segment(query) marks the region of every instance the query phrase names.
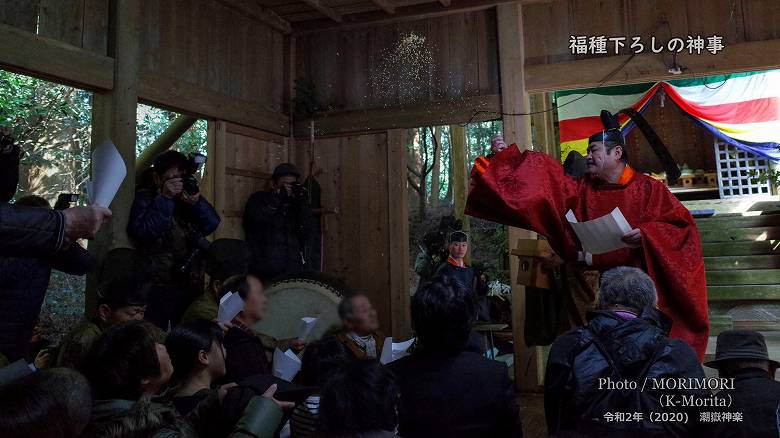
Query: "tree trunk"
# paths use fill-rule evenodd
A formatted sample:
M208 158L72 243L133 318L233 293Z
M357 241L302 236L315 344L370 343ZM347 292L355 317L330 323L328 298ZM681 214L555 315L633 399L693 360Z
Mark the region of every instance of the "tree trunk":
M441 153L442 131L440 127L434 127L433 130L436 148L434 154L431 181L431 204L433 208L439 207L440 189L441 163Z
M458 125L450 125L450 142L452 162L453 166L452 169L455 217L463 220L463 230L468 232L470 228L469 217L464 214L467 195L468 179L468 175L466 163L466 158L468 154L465 127ZM467 263L471 260L467 253Z
M419 145L422 158L422 162L420 168L419 189L419 199L418 216L419 222L423 222L426 217L427 191L426 183L427 181L427 169L429 161L427 150L427 130L421 129Z

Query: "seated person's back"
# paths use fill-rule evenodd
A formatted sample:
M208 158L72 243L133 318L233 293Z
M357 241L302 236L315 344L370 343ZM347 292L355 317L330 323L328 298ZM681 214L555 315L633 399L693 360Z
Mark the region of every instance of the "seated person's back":
M706 410L721 413L721 418L726 418L725 414L742 413L742 421L727 421L703 423L698 435L716 438L773 438L779 435L778 409L780 409L780 383L773 378L780 363L769 358L766 343L763 336L759 332L744 330L730 330L719 333L717 340L715 360L703 364L718 370L720 379L733 379L733 387L718 391L717 396L730 402L729 407L710 408Z
M389 368L396 376L401 394L399 404L399 435L408 438L440 436L445 437L522 437L522 429L513 388L505 365L464 350L476 313L475 295L458 281L445 277L438 277L421 288L412 299L412 319L420 347L418 351L391 364Z
M333 375L351 363L355 359L337 338L330 336L310 344L304 351L300 376L302 385L318 388L316 392L310 396L293 411L291 421L291 438L307 438L316 436L319 422L319 408L321 396L321 389Z
M697 355L684 341L667 339L670 324L668 319L656 309L656 292L652 279L639 269L631 267L617 267L602 274L596 311L590 313L588 326L576 328L562 335L552 344L545 374L545 409L548 432L552 435L573 432L597 435L625 436L640 433L642 437L653 436L686 436L689 432L683 423L651 421L650 412L672 412L675 408L661 406L661 398L668 394L705 396L705 392L693 392L657 391L649 382L643 390L629 391L599 388L600 383L606 386L606 380L636 382L641 387L645 378L658 379L683 377L700 379L704 377ZM616 412L643 412L643 421L621 422L609 421L605 413ZM697 418L696 412L689 412Z

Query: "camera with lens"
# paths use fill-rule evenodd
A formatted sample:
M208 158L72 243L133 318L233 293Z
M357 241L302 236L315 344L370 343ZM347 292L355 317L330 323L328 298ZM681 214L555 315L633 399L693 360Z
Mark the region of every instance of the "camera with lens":
M54 210L64 210L73 206L79 199L79 195L75 193L60 193L54 206Z
M202 166L206 161L206 156L199 153L192 153L188 155L187 164L185 168L185 176L182 177L183 191L190 195L194 195L200 192L197 178L195 176Z
M308 190L301 182L296 182L291 185L291 196L294 200L299 201L305 200L308 196Z
M0 134L0 154L8 154L13 152L15 143L13 137L9 136L11 135Z

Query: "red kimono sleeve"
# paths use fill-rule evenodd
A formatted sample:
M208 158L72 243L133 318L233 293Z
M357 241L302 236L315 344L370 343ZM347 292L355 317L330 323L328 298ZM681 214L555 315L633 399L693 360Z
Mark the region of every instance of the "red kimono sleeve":
M570 227L565 218L565 212L576 205L580 183L566 175L561 164L553 158L541 153L530 151L521 152L515 144L497 154L488 163L484 158L478 159L472 172L471 188L467 200L465 213L472 216L515 227L531 230L546 237L554 251L565 260L577 260L577 245Z
M700 235L693 218L688 211L667 189L657 190L653 197L661 199L652 203L652 213L657 216L654 220L642 223L638 227L642 233L642 252L646 271L654 280L658 290L659 308L670 316L674 322L670 337L682 339L692 346L701 359L706 349L709 332L708 307L705 270Z

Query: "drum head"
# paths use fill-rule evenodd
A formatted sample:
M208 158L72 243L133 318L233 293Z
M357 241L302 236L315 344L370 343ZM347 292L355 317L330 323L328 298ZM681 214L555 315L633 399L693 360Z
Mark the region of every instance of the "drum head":
M342 297L350 293L346 287L338 281L320 273L302 273L288 276L275 282L266 292L269 300L268 313L262 321L255 325L254 329L260 333L271 336L277 339L297 338L301 317L315 317L320 318L312 333L306 340L308 342L319 339L327 332L340 326L340 321L337 309Z

